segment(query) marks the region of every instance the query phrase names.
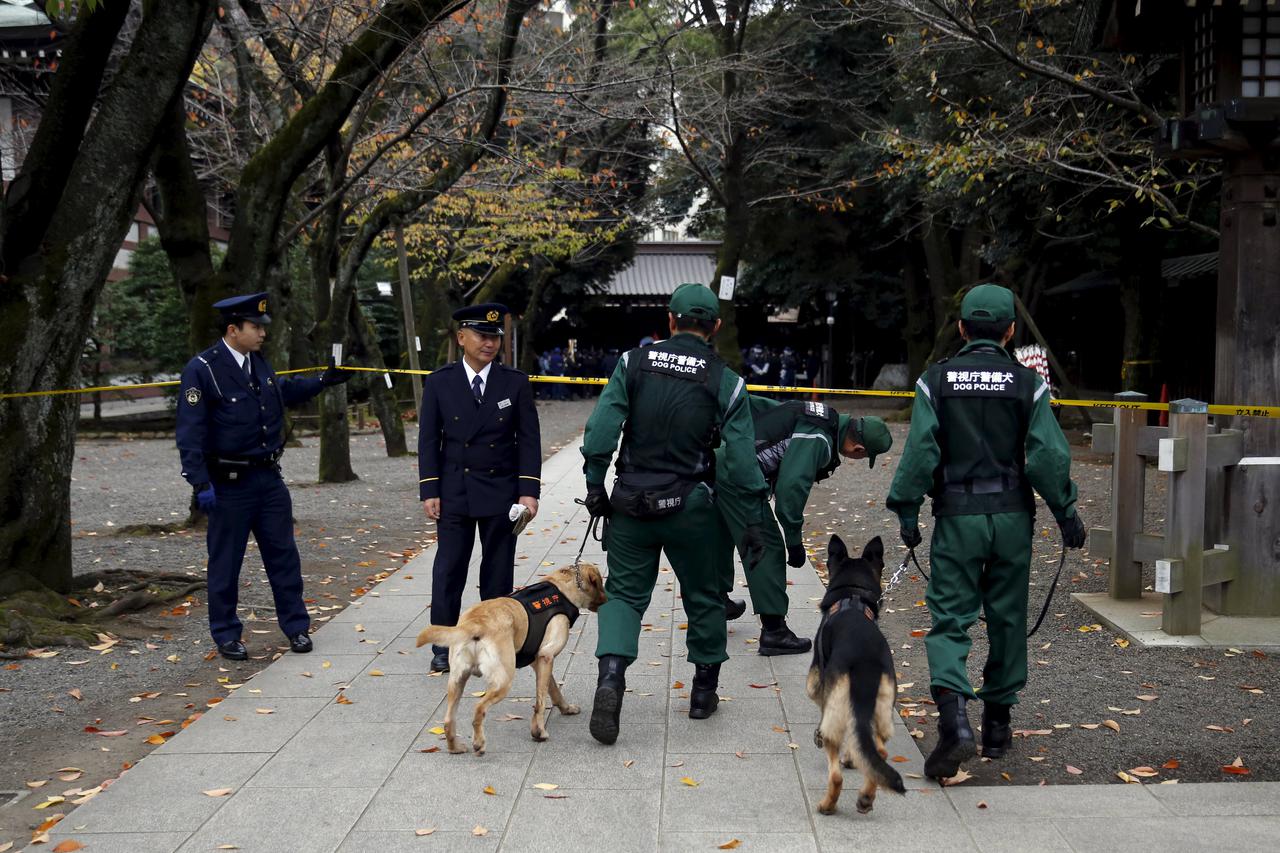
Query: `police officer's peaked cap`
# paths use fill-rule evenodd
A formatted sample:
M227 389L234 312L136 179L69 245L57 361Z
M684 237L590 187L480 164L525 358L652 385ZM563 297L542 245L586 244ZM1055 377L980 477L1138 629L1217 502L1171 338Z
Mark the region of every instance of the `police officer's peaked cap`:
M459 309L453 313L452 317L458 324L460 328L469 328L481 334L499 336L504 335L503 321L505 316L509 311L505 305L498 303L482 303Z
M1015 320L1015 306L1013 293L1005 287L989 283L975 286L964 296L961 306L961 319L967 321L980 321L999 322Z
M717 296L706 286L698 283L683 283L678 286L672 294L669 304L669 311L677 317L691 317L702 320L714 320L719 318L719 308Z
M247 320L263 326L272 322L267 312L267 292L257 293L230 297L216 302L212 306L221 312L223 324L229 324Z

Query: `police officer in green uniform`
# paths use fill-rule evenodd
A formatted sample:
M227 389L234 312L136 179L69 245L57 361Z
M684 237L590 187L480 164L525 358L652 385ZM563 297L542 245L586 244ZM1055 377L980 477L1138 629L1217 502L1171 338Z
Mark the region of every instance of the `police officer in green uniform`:
M766 502L763 529L764 552L760 561L746 572L753 609L760 616L762 628L757 651L764 656L808 653L811 640L797 637L784 622L787 611L786 566L802 567L806 559L802 538L805 506L814 483L828 478L840 464L841 458L867 459L872 467L877 456L891 449L892 436L881 418L844 415L824 403L795 400L780 402L752 394L750 401L753 414L757 463L775 498L776 519ZM721 540L717 555L717 570L726 596L733 586L733 548L741 539L756 500L740 493L731 481L717 483L717 504L721 518ZM716 451L717 466L724 465L723 448Z
M744 543L749 563L759 559L762 515L767 488L754 456L752 422L744 380L724 364L707 341L720 328L718 301L710 289L700 284L681 284L669 302L669 340L627 351L614 371L586 425L582 449L587 487L586 506L593 518L611 518L607 538L607 602L599 609L599 677L590 724L591 735L605 745L617 741L626 667L636 658L642 616L648 607L657 575L660 555L664 550L680 583L682 602L688 617L688 658L695 666L690 699L690 718L703 720L716 710L719 667L726 658L726 621L722 592L714 566L719 532L713 485L729 483L756 503L748 512ZM621 432L613 495L606 495L604 480ZM714 466L713 449L720 440L726 445L722 465Z
M1011 745L1010 710L1026 680L1026 620L1034 509L1033 489L1043 497L1060 527L1066 547L1081 548L1086 531L1076 508L1077 488L1070 478L1070 450L1051 410L1048 384L1037 373L1018 364L1005 349L1014 332L1014 297L1010 290L990 283L973 287L962 300L959 330L966 343L956 356L931 365L917 381L909 436L886 503L899 517L903 541L911 549L921 542L917 516L925 493L933 499L934 527L930 551L932 574L926 598L933 622L926 643L933 695L939 714L939 740L924 765L927 777L949 779L975 754L975 740L967 718L966 701L982 698L982 755L992 758L1002 757ZM971 643L968 632L982 609L985 614L990 647L979 692L968 683L966 664Z

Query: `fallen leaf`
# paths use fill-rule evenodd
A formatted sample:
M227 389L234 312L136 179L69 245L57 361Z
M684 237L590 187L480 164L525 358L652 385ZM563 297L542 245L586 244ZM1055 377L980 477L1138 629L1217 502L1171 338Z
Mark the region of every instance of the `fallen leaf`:
M979 809L988 809L988 804L984 801L980 801L975 805Z
M435 753L440 751L440 746L434 746L433 747L425 748L418 751L421 753Z
M216 789L212 789L201 792L207 796L215 798L227 796L233 792L233 789L229 788L220 788Z
M74 698L78 701L82 701L83 697L82 693L79 688L74 688L68 691L68 695Z
M339 694L335 700L335 704L346 705L354 704L353 700L348 699L344 694Z
M925 636L927 632L923 630L918 629L910 631L910 636L916 638Z
M904 763L910 761L907 757L900 755L894 755L891 760L896 763Z
M36 781L28 781L24 784L29 788L34 790L42 787L48 784L48 780L40 780Z
M1206 730L1227 733L1234 733L1234 728L1223 726L1212 724L1205 726Z
M485 836L489 833L488 829L481 825L476 825L472 831L472 835L478 837Z
M415 830L415 835L420 837L423 836L428 836L432 834L437 830L434 826L430 828L420 828Z
M1113 731L1120 732L1120 726L1116 721L1108 719L1103 721L1101 725L1113 730Z
M549 783L535 783L533 787L540 790L549 791L555 790L559 788L559 784Z
M439 725L428 730L431 733L437 735L445 735L445 729Z
M1146 766L1142 766L1133 768L1128 771L1133 775L1142 778L1150 778L1159 775L1159 772L1153 768Z
M53 853L72 853L79 850L84 849L85 845L72 839L68 839L61 842L52 848Z
M955 776L949 778L942 781L942 786L951 786L960 784L973 778L972 774L960 768Z
M677 690L683 689L685 687L684 682L676 680L672 685L672 689Z
M1074 766L1068 764L1064 767L1068 773L1074 775L1081 775L1084 771Z
M700 783L690 777L682 777L680 781L685 785L691 787L697 787Z
M1251 771L1244 765L1241 757L1237 757L1231 764L1221 767L1222 772L1235 775L1249 775Z
M1117 771L1116 776L1126 783L1133 784L1141 784L1140 780L1123 771Z
M64 782L72 782L76 781L84 775L84 772L78 768L63 768L58 771L60 780Z
M749 687L758 689L762 689L776 686L777 682L772 682L770 683L749 683Z
M215 849L222 850L237 850L241 849L237 845L229 844L218 845Z
M1135 698L1141 701L1155 701L1159 697L1155 695L1146 694L1144 695L1137 695Z
M736 849L741 845L741 841L735 838L722 844L718 845L717 849L727 850Z
M783 727L777 725L773 725L772 730L776 733L788 733L789 730Z
M65 797L61 796L52 796L45 801L33 807L36 809L44 809L57 804L61 803L65 801Z
M382 670L374 669L369 671L368 675L375 677L380 677L386 675Z
M1177 759L1172 759L1161 765L1162 769L1172 770L1180 768L1180 763Z
M158 734L153 734L145 739L145 742L154 745L163 745L167 740L162 736Z
M496 790L491 786L487 786L482 789L484 794L492 796L496 796Z
M624 768L629 768L634 765L635 761L634 759L626 759L623 763Z
M746 759L746 754L742 751L736 751L735 756L740 759Z

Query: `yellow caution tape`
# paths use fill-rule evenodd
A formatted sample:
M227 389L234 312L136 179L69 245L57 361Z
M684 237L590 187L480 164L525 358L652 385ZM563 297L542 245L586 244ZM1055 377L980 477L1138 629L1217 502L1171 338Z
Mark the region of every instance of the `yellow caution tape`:
M915 391L898 391L747 384L747 391L780 394L813 394L825 396L859 396L910 399L915 397ZM180 385L178 381L100 386L83 388L0 394L0 399L72 394L81 394ZM1053 399L1053 405L1077 408L1127 409L1154 411L1170 411L1169 403L1146 401L1142 402L1063 399ZM1212 404L1207 407L1209 414L1240 417L1280 418L1280 406L1255 406ZM534 375L529 377L532 383L603 386L609 381L603 378ZM379 368L345 365L339 369L382 374L429 375L434 371L426 370ZM327 368L319 366L279 371L277 376L319 371Z

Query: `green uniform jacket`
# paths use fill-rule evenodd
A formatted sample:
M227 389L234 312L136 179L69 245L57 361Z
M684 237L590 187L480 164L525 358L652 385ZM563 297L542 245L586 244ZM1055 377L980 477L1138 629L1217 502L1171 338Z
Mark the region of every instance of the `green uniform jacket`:
M1025 441L1025 475L1032 486L1043 498L1058 521L1074 516L1078 490L1070 478L1070 450L1062 431L1052 413L1048 385L1041 378L1036 388ZM916 524L923 498L935 485L935 471L941 462L942 453L938 441L939 422L924 375L917 380L909 435L889 492L887 507L898 515L904 527ZM996 341L972 341L959 352L964 354L979 344L1000 346Z
M769 491L758 466L754 449L754 428L744 381L733 371L725 367L722 373L717 399L720 437L724 450L724 465L716 473L717 483L728 482L736 491L758 498L761 504ZM665 420L668 414L660 411L631 413L627 387L627 373L630 361L637 359L642 350L633 350L626 353L615 369L586 425L582 448L586 481L590 485L603 484L625 422L629 417ZM697 346L712 354L712 348L700 337L687 333L679 333L671 339L687 346Z
M810 492L820 473L832 460L838 449L832 446L831 436L813 422L800 417L778 464L774 496L775 513L783 531L785 544L789 547L802 544L802 531L804 520L804 511ZM780 406L780 402L753 395L750 399L751 408L758 414Z

